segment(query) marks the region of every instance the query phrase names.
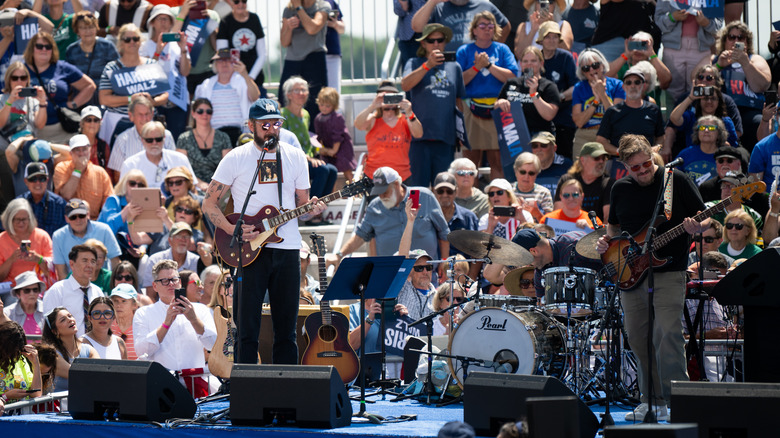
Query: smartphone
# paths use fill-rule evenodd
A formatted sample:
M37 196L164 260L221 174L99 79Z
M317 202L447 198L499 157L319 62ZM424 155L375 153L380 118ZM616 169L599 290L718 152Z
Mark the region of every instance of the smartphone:
M330 10L328 13L329 20L330 19L334 19L334 20L338 18L338 11L336 10Z
M772 23L773 27L776 31L780 31L780 20L777 21Z
M714 90L712 86L695 86L693 89L693 95L697 97L711 96L714 95Z
M30 240L22 240L20 243L20 250L24 253L28 253L30 248L31 242Z
M404 98L404 94L402 93L388 93L383 96L383 103L388 105L393 104L400 104Z
M514 206L494 206L493 208L493 212L495 216L511 217L515 217L515 212L516 210Z
M646 50L647 46L647 41L640 41L630 40L628 43L628 49L631 51L642 51Z
M452 51L446 51L448 52L443 52L444 58L444 62L455 62L456 60L456 52Z
M182 289L177 289L175 290L175 294L174 301L180 299L178 298L182 298L186 297L186 288L180 288Z
M235 48L231 48L233 49L230 49L231 62L235 64L239 62L240 60L240 49Z
M189 20L196 20L208 17L206 10L207 6L206 4L206 0L198 0L195 5L190 8L189 13Z
M413 189L412 189L409 196L412 201L412 208L418 209L419 207L419 196L420 194L419 190Z
M33 97L37 96L37 89L34 87L25 87L19 90L19 97Z
M745 49L745 43L741 42L736 42L734 48L735 51L744 51Z
M765 105L768 106L774 106L777 102L778 95L778 91L776 90L770 90L772 91L768 91L764 92L765 101Z
M549 6L550 2L547 0L540 0L539 5L540 3L540 11L547 12L549 11Z
M165 43L172 42L176 42L180 41L180 35L179 33L175 33L171 32L173 33L163 33L162 36L162 42Z

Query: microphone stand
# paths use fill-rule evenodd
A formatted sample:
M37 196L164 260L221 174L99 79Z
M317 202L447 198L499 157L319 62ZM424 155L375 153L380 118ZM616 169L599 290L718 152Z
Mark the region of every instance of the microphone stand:
M233 314L239 317L234 319L236 330L234 348L234 363L241 363L236 358L240 358L241 330L241 315L240 311L243 307L243 277L244 273L243 256L244 250L243 245L248 242L243 242L243 230L244 218L251 196L256 194L254 187L258 178L264 157L270 148L273 149L276 145L278 141L275 137L272 137L263 144L260 159L259 159L240 213L235 225L229 247L233 248L237 243L240 248L238 251L238 264L236 268L236 277L234 280L237 296L233 303ZM254 146L258 146L255 142Z

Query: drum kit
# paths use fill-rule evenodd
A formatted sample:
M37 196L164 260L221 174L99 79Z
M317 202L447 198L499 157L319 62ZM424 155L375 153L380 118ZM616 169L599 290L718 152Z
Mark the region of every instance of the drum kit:
M532 375L544 375L560 378L575 394L588 401L602 398L607 387L604 383L608 363L615 363L607 356L609 352L600 341L609 336L621 340L619 314L615 309L616 299L615 287L601 281L596 270L578 267L553 267L543 271L544 298L537 301L536 297L520 296L520 276L531 268L525 267L512 270L505 276L504 286L512 295L475 295L473 312L461 314L450 335L448 361L452 376L462 388L470 372L476 371ZM533 263L533 256L524 248L510 241L481 232L460 230L450 233L449 240L453 246L478 260L485 260L511 266L524 266ZM611 385L613 397L626 397L635 393L628 388L636 385L623 381L627 370L617 369ZM632 361L618 359L618 363L628 364Z

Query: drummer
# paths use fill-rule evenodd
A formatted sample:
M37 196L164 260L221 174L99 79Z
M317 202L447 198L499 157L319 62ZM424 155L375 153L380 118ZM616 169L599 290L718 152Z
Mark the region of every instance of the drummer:
M579 231L572 231L549 239L540 235L535 229L521 229L515 235L512 241L530 252L533 257L533 265L535 269L534 282L537 297L544 297L544 288L542 284L542 270L553 267L568 266L571 258L571 266L592 269L598 272L603 266L601 261L582 257L573 250L579 239L583 237L586 233ZM504 265L495 263L486 266L483 276L494 285L503 285L502 272Z

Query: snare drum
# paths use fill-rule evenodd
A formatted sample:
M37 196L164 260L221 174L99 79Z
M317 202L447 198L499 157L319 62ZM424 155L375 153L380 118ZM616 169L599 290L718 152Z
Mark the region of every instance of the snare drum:
M562 316L567 316L567 304L571 304L571 316L585 316L592 313L595 289L596 271L587 268L573 267L555 267L547 269L543 272L545 295L545 308L549 313Z
M471 363L468 368L469 373L476 371L518 374L539 374L561 377L565 362L565 341L564 330L558 322L536 309L515 313L493 308L484 308L467 316L455 330L449 344L450 354L494 362L493 366L481 366ZM450 357L450 368L459 385L463 387L463 363Z
M481 307L493 307L511 311L520 311L536 305L536 299L532 297L509 295L480 295L480 303Z

